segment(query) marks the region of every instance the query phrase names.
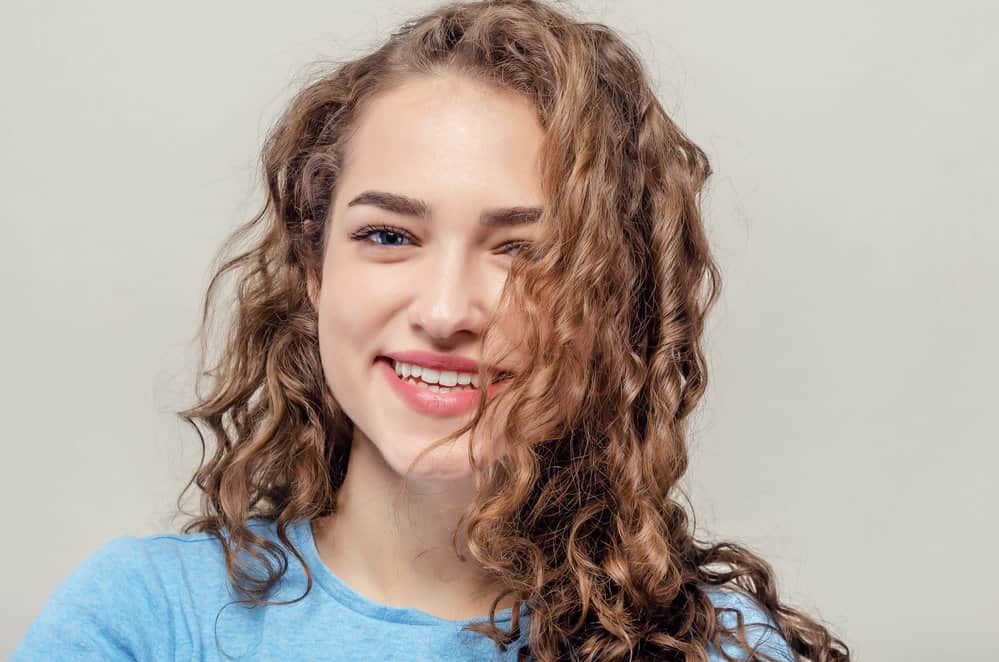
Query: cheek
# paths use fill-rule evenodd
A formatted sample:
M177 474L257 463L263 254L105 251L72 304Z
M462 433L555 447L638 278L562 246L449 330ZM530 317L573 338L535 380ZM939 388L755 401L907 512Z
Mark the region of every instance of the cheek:
M523 312L513 308L501 311L498 324L488 339L485 358L488 362L499 363L505 366L509 366L517 372L526 369L524 363L526 359L527 337L526 329L527 325L527 319Z
M343 288L338 285L324 288L319 297L318 318L318 337L321 361L327 382L334 394L341 395L344 384L339 384L337 380L344 380L355 369L351 364L360 358L366 349L364 338L370 335L365 326L364 314L366 310L356 293L356 289ZM331 283L335 281L329 280L325 282Z
M323 285L319 298L318 318L320 341L329 344L348 343L363 333L361 329L376 297L371 293L371 279L362 269L352 266L348 257L332 254L328 256L323 278Z

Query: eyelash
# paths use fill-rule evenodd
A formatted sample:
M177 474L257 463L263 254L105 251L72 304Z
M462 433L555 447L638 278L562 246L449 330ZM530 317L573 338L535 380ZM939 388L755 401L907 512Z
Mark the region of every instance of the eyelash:
M368 225L361 228L350 236L351 240L362 241L370 236L380 232L397 235L408 239L412 242L413 238L409 233L402 229L397 227L386 225ZM505 246L511 246L522 249L527 246L531 242L516 240L512 240L502 245ZM379 247L391 248L391 245L367 242Z

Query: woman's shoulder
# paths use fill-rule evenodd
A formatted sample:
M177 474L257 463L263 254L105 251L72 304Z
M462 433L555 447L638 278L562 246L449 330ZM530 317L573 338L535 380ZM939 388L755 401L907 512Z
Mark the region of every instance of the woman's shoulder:
M167 658L172 655L171 632L164 630L157 631L157 617L165 612L164 596L155 588L157 572L150 556L150 546L148 540L132 535L122 535L113 538L88 555L56 586L11 657L12 661L44 659L62 655L75 659L87 658L114 660Z
M11 658L16 661L49 658L56 652L93 655L100 659L156 659L172 657L176 647L171 615L181 606L195 610L200 605L214 606L230 598L224 553L218 539L211 532L194 533L162 533L142 536L120 535L110 539L88 555L58 584L33 622ZM274 538L274 523L262 520L251 520L249 527L263 537Z
M120 536L110 542L97 553L103 552L107 555L125 557L122 559L135 564L147 562L161 572L168 572L172 569L183 569L187 572L202 570L214 574L225 565L225 555L218 536L209 532L161 533L142 536ZM256 534L280 545L276 530L276 521L258 518L247 521L247 528ZM228 539L229 533L225 528L219 532L223 539Z
M705 592L716 609L719 622L724 628L735 631L741 618L748 642L759 653L764 653L781 662L794 662L797 658L777 627L773 619L757 600L750 595L736 588L711 586L705 588ZM730 656L737 660L746 659L734 643L722 643L722 649ZM708 655L711 662L724 659L717 650L711 650Z
M99 584L109 578L128 584L141 584L148 581L169 584L171 575L182 573L188 580L216 578L225 573L225 554L218 536L209 532L159 533L147 535L120 535L111 539L93 552L78 565L67 580L68 588L87 583ZM250 530L266 539L278 542L273 521L252 518L247 525ZM228 539L228 530L222 529L221 536Z

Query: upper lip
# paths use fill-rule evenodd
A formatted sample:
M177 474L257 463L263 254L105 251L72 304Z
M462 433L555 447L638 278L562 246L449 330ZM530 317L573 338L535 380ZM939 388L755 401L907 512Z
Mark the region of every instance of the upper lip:
M476 360L461 356L441 354L422 350L405 350L383 354L383 356L402 362L415 364L439 370L447 370L459 372L477 373L480 365ZM494 374L509 372L499 366L487 363L487 372Z

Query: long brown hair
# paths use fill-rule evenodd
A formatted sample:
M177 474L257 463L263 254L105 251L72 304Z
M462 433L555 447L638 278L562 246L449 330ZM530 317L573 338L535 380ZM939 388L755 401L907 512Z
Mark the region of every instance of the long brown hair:
M708 660L708 646L732 640L754 657L744 627L723 627L705 589L724 585L755 599L796 653L813 661L849 660L849 649L816 620L779 601L772 567L738 543L701 543L677 497L688 463L685 422L706 389L706 368L700 340L705 316L717 297L720 280L702 226L699 195L711 171L706 155L665 114L635 53L608 26L576 20L549 4L533 0L491 0L448 4L403 24L378 50L339 64L299 92L270 133L261 157L268 195L261 212L231 235L205 297L199 374L211 382L195 406L179 413L201 436L203 456L192 482L202 491L201 511L183 530L212 532L223 545L229 579L246 602L273 605L266 598L288 568L283 549L248 528L251 517L276 522L279 541L306 565L286 534L291 521L331 514L347 468L353 427L329 391L319 358L316 314L306 292L307 277L320 279L329 209L349 134L367 100L412 76L452 72L520 93L533 103L544 132L541 168L545 198L541 239L515 258L495 314L481 337L481 348L508 305L527 315L522 342L530 369L521 370L494 401L481 398L474 419L432 448L476 428L490 407L510 404L502 429L506 451L483 467L469 449L477 480L477 495L462 516L469 554L502 586L486 621L467 626L505 647L518 636L520 603L531 607L527 652L536 660ZM210 321L224 276L236 277L225 339L211 369L206 370ZM503 597L516 598L511 632L500 630L492 619ZM200 422L216 438L214 454L206 463ZM268 568L262 578L247 565L246 555Z

